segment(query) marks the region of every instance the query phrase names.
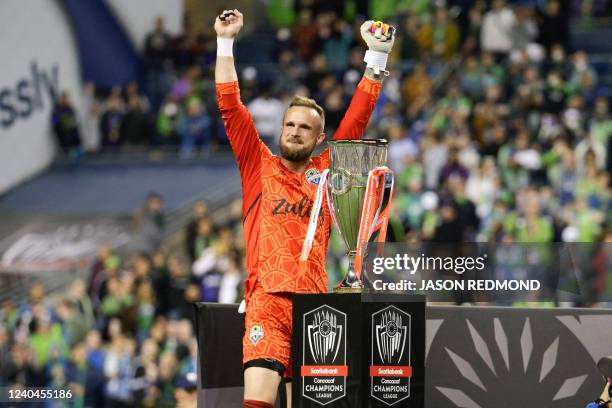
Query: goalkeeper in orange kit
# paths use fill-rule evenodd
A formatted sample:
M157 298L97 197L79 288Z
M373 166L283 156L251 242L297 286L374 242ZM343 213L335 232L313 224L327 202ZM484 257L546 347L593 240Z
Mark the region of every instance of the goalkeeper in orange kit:
M215 21L218 48L215 75L217 98L226 131L239 166L243 190L243 220L246 245L248 277L245 286L246 317L243 344L244 381L244 407L272 407L275 401L278 387L283 377L291 379L291 367L292 293L322 293L327 291L327 275L324 267L331 225L329 209L324 205L319 210L314 204L323 171L329 167L329 154L327 149L320 156L312 156L313 150L327 139L323 132L325 118L323 109L311 98L295 97L285 112L281 126L280 155L276 157L259 138L248 110L241 102L232 49L234 39L243 25L243 15L237 10L226 10ZM394 29L385 24L368 21L361 26L361 34L369 48L365 55L366 69L343 120L334 135L333 139L358 139L364 132L379 95L389 53L394 41ZM305 240L309 226L314 224L315 232L311 240ZM298 268L300 257L306 267ZM289 405L291 400L290 387L287 387Z

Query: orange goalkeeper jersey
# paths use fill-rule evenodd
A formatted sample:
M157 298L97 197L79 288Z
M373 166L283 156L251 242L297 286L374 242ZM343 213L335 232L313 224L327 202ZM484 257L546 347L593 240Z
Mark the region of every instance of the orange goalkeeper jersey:
M242 181L243 197L243 221L245 238L248 276L245 287L245 296L247 300L258 280L267 293L281 292L318 293L327 292L327 274L325 268L325 261L331 225L328 206L323 204L306 270L303 274L298 274L298 264L317 188L318 175L329 166L329 153L327 148L321 155L313 157L304 174L290 172L259 138L248 110L241 102L238 82L216 84L218 103L228 137L237 161ZM363 77L357 88L345 116L333 138L338 139L359 139L364 132L380 92L380 83Z

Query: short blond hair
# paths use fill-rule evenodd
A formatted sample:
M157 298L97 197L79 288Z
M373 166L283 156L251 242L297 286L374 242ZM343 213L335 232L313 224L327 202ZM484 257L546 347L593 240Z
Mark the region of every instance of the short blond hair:
M322 123L321 128L321 132L325 127L325 115L324 110L321 106L317 104L315 100L310 98L296 95L290 103L288 108L295 107L306 107L315 110L320 117Z

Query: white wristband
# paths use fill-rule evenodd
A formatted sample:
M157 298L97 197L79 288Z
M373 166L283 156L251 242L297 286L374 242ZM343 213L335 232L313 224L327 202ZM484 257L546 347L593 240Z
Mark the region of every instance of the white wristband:
M369 50L367 50L364 57L364 61L367 67L373 69L376 75L379 75L381 71L386 72L386 67L388 56L388 54L384 52Z
M217 56L224 56L233 57L233 45L234 39L232 38L225 38L217 37Z

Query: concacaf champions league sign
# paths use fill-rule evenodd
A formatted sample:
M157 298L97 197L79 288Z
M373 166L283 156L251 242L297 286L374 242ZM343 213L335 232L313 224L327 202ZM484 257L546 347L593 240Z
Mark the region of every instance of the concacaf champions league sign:
M348 374L348 367L346 363L346 345L347 327L346 314L326 305L325 305L303 314L303 362L301 366L301 374L303 378L302 396L321 405L326 405L345 396L346 392L346 378Z
M372 314L371 331L372 339L370 373L371 381L371 397L382 402L388 406L392 406L409 397L410 393L410 379L412 375L412 368L410 363L411 316L407 313L394 306L388 306Z

